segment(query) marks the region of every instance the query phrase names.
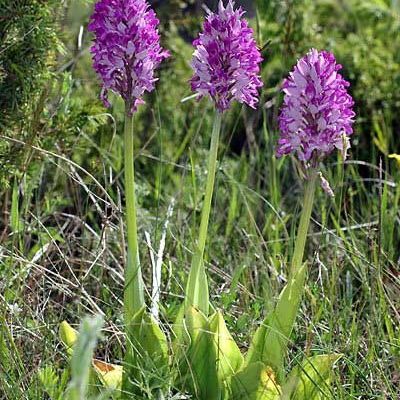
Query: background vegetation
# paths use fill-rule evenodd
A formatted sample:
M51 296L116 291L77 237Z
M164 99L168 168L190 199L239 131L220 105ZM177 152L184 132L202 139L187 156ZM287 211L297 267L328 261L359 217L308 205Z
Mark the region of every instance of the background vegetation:
M215 305L224 310L229 326L243 347L283 286L299 213L302 186L294 164L289 158L278 160L272 156L278 133L276 119L281 99L280 84L297 59L311 47L332 50L343 67L356 103L357 120L349 159L344 167L338 165L334 156L327 161L325 174L337 194L332 200L321 192L317 196L307 254L312 271L292 345L290 359L306 354L341 352L334 399L398 399L400 395L400 284L399 280L400 246L400 165L387 156L400 151L400 3L395 0L261 0L253 4L253 25L264 56L262 101L257 112L236 105L224 122L224 138L206 257ZM48 379L67 379L65 356L57 338L58 323L65 319L77 324L85 313L102 313L106 320L105 338L100 344L100 357L113 362L121 359L114 346L122 340L122 273L124 264L122 158L123 104L115 97L113 110L105 110L98 99L99 84L91 67L89 50L91 38L86 29L93 2L89 1L0 0L0 333L0 399L43 399L47 396L37 376L48 365L57 366ZM156 92L146 98L148 107L142 107L135 120L139 153L136 161L142 258L147 288L151 288L151 251L157 252L166 218L169 222L163 259L162 318L166 326L172 322L181 300L199 218L205 169L204 161L210 135L210 106L207 101L180 101L191 94L187 82L190 77L191 39L198 33L202 9L196 1L155 2L162 22L163 44L171 50L172 58L162 66Z

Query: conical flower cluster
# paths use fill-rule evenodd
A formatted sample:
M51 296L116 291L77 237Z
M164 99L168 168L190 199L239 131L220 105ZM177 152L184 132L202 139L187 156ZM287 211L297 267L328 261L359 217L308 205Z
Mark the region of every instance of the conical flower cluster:
M142 97L144 92L153 90L155 81L154 70L158 67L162 60L168 57L169 53L161 48L159 34L157 29L159 22L146 0L100 0L95 6L95 10L92 16L89 28L95 35L94 44L91 49L93 59L94 69L102 79L103 85L101 97L105 105L109 106L107 95L109 90L119 94L128 103L131 114L136 111L137 105L143 102Z
M248 25L247 21L241 18L245 12L240 8L235 10L233 1L229 0L226 8L221 0L220 0L217 13L209 12L203 27L203 31L193 43L195 50L191 64L194 72L191 82L192 90L198 93L200 97L209 96L213 99L219 111L223 112L229 108L233 100L247 104L254 109L258 101L258 89L263 85L259 75L260 69L259 65L262 59L253 36L253 31Z
M276 151L278 156L295 152L301 161L306 162L312 158L318 161L336 148L345 151L349 143L348 136L353 133L352 125L354 121L355 114L352 109L354 104L353 99L347 91L349 84L338 72L343 66L336 63L334 55L326 51L319 52L313 48L306 56L299 60L295 67L283 84L284 100L279 117L280 137Z

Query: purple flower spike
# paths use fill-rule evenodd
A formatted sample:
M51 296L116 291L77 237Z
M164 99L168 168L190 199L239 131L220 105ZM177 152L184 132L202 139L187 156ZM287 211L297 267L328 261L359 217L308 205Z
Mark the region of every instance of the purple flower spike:
M349 84L338 72L343 66L336 63L334 55L326 51L319 52L313 48L300 60L283 84L284 101L279 118L279 125L281 134L276 151L278 157L291 153L297 153L298 158L305 163L312 158L319 160L337 148L345 152L349 143L348 136L353 133L352 125L354 121L355 114L352 109L354 103L352 97L346 92Z
M159 34L157 28L159 22L146 0L100 0L96 5L88 28L95 34L94 44L91 49L94 68L101 78L103 83L101 98L106 107L110 106L107 96L109 90L121 95L129 107L131 113L135 112L138 104L143 103L142 97L144 92L153 90L155 81L154 70L158 67L162 60L168 57L169 53L161 48Z
M230 0L225 8L222 1L220 0L217 13L209 12L203 27L203 31L193 43L195 49L191 65L194 72L191 82L192 90L199 94L200 98L208 95L215 101L217 109L222 112L228 109L233 100L245 103L254 109L258 101L258 90L262 85L259 74L260 70L259 63L263 60L253 37L253 31L248 25L247 21L241 18L244 12L241 8L234 10L234 2Z

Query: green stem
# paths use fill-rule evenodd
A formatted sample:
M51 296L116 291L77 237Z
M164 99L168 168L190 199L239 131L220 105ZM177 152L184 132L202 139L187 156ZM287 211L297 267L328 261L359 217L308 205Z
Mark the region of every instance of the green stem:
M197 308L207 316L209 307L208 287L203 260L204 252L207 236L212 198L214 188L217 160L219 139L221 127L222 114L216 110L215 114L208 161L208 168L206 189L202 211L200 227L197 245L193 256L187 285L186 296L186 307L192 306Z
M303 206L299 225L297 233L294 251L292 261L290 275L294 276L301 266L302 266L305 246L309 228L311 217L315 192L316 183L318 175L316 171L311 170L305 188Z
M248 364L253 362L262 361L264 364L272 367L277 375L278 382L283 382L285 374L284 362L287 354L288 345L304 291L307 267L303 263L303 259L306 240L310 222L317 179L318 175L316 170L311 169L305 187L303 206L299 224L288 282L280 294L277 302L272 312L267 315L263 323L257 331L246 357Z
M139 258L137 232L136 209L135 187L134 178L134 147L133 124L133 116L129 115L129 108L127 105L125 115L124 143L125 161L125 188L126 210L127 242L127 257L125 271L124 306L124 314L126 329L129 329L129 326L134 316L144 305L144 293L142 277Z

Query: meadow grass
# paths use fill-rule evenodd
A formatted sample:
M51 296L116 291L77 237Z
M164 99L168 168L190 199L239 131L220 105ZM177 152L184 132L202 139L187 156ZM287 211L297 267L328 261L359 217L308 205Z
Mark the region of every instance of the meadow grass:
M47 140L33 144L13 137L5 130L0 133L0 139L25 146L32 166L13 175L9 187L0 190L3 219L0 246L0 399L47 399L38 371L46 371L47 380L57 388L65 387L69 378L67 357L58 337L58 323L67 318L75 327L85 314L101 314L106 322L96 350L97 357L113 363L123 359L123 280L125 253L123 206L123 105L116 100L112 118L96 102L97 84L86 52L75 59L73 51L66 51L60 67L72 62L73 68L59 73L49 88L51 96L39 119ZM377 119L376 125L367 125L364 118L358 122L354 145L344 165L332 155L327 161L325 175L335 192L335 199L328 198L322 190L317 191L306 249L309 271L306 289L287 357L291 368L307 354L343 353L336 372L332 399L400 399L400 332L399 231L400 167L381 150L386 146L394 153L393 143L399 143L388 120L399 119L390 109L385 118ZM209 279L211 300L216 308L223 310L228 327L243 350L247 349L251 335L274 304L288 276L289 263L300 213L303 187L295 162L289 158L276 159L273 152L277 137L276 116L277 91L269 86L265 90L262 110L255 112L237 106L225 119L205 254L205 264ZM190 92L183 84L191 77L187 62L192 50L171 27L166 36L175 58L165 70L156 93L147 98L150 106L140 111L137 119L135 145L139 151L135 160L141 261L146 289L151 293L154 259L165 233L165 248L162 254L162 269L160 321L168 332L182 302L200 219L212 111L206 102L182 101ZM263 72L273 81L278 81L274 60L270 72ZM61 131L50 148L47 142L56 128ZM66 44L72 46L73 32L66 30ZM62 391L55 390L53 398L62 398ZM366 126L380 127L370 132L364 130ZM77 112L81 109L89 110L84 117ZM84 119L81 125L75 123L78 117ZM167 388L172 380L164 377Z

